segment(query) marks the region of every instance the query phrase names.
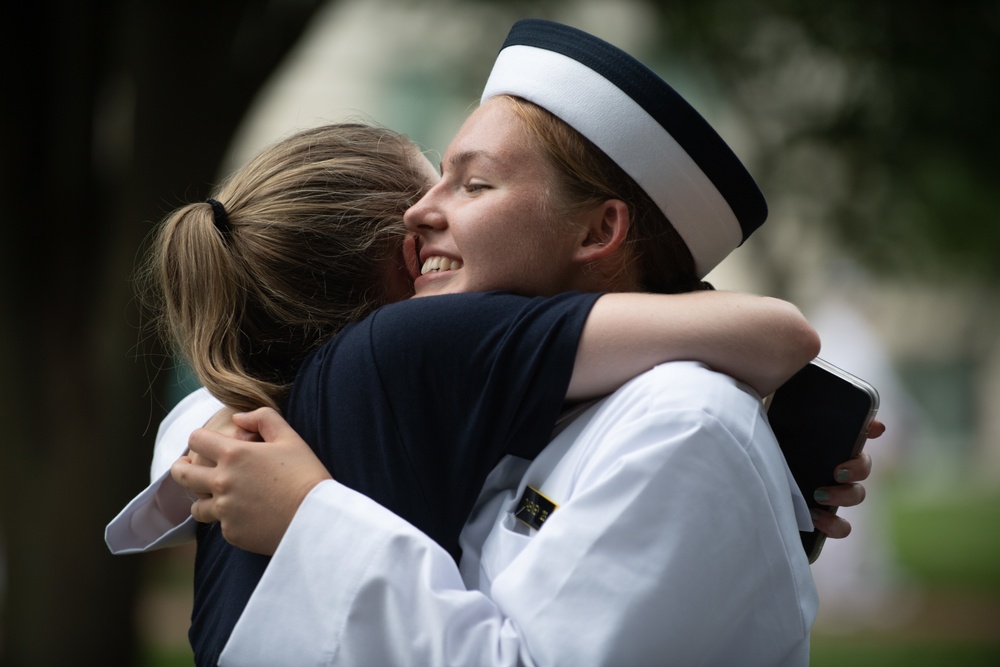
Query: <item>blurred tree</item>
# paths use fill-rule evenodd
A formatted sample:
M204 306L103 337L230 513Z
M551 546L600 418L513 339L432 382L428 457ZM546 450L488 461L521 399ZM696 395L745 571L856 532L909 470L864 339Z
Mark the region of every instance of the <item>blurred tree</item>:
M139 560L110 557L101 539L104 525L141 486L162 407L155 399L161 380L147 371L157 365L155 346L144 344L131 303L130 272L150 224L182 200L205 197L231 136L256 90L297 38L320 2L128 0L89 2L22 3L8 9L3 54L8 70L2 107L3 145L0 155L0 277L0 421L3 425L3 462L0 466L0 538L6 549L7 577L0 643L0 665L135 664L137 652L133 615Z
M0 419L4 427L0 479L0 541L6 545L8 578L0 639L0 665L129 664L135 662L134 601L139 560L111 558L101 540L102 527L141 485L162 406L156 401L164 379L148 375L158 362L156 347L143 341L127 278L150 225L178 202L205 196L233 132L253 94L296 39L320 2L150 0L85 3L20 3L7 11L8 34L1 48L8 64L0 168ZM987 283L1000 274L1000 203L996 79L1000 57L1000 5L993 0L811 3L794 0L639 0L659 18L656 45L667 64L739 108L756 136L755 172L773 204L808 201L807 211L876 267L933 276L932 269L959 268ZM505 10L560 19L570 0L491 1Z
M811 224L823 225L874 269L934 279L948 273L991 285L1000 275L1000 160L998 73L1000 69L1000 3L990 0L897 2L886 0L818 4L793 0L702 0L683 2L651 1L661 17L657 40L665 59L681 60L689 75L702 73L720 89L725 103L738 105L756 136L759 152L755 172L773 205L793 200L810 202Z

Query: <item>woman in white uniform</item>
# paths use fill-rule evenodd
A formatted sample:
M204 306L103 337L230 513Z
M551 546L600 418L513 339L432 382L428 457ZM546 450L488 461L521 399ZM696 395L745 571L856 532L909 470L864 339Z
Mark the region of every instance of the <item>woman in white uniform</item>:
M339 480L406 518L457 556L459 533L487 474L507 452L530 458L545 446L564 402L602 395L657 362L692 354L743 377L740 360L749 360L747 380L764 389L808 359L816 339L795 308L765 298L716 293L674 297L662 295L601 295L584 264L600 275L601 246L574 247L600 220L567 210L517 217L549 251L548 264L562 262L563 272L519 267L516 284L504 283L497 268L509 255L481 256L492 249L480 239L467 250L473 275L488 265L487 278L494 287L517 286L536 293L575 292L536 298L474 290L439 298L401 301L359 318L375 306L405 296L409 289L383 289L397 270L402 212L437 180L431 166L407 139L383 129L347 123L300 132L270 147L227 180L208 202L182 206L163 223L154 243L151 261L165 320L174 341L212 393L232 407L279 406ZM193 616L189 635L198 665L215 665L232 629L267 564L267 559L226 544L218 524L202 523L198 528ZM757 333L759 343L727 366L727 341L741 339L740 324L759 330L774 327L776 340ZM687 319L700 313L706 307L696 335L685 337ZM786 333L792 353L776 355L774 370L762 360L783 347ZM687 271L685 290L697 287L692 271ZM565 271L572 282L551 280ZM432 394L421 389L446 387Z
M463 582L440 549L410 526L333 482L315 466L297 480L312 477L311 491L297 513L223 655L223 664L628 664L807 664L809 635L816 600L797 530L810 528L754 391L694 363L660 366L593 407L573 423L533 462L506 460L494 472L464 537ZM671 112L683 118L671 127L635 109L635 82L650 85L649 72L612 47L571 29L541 21L515 25L487 87L484 105L470 117L445 156L443 180L407 216L407 225L421 237L421 255L466 263L456 270L416 280L418 295L475 289L489 282L462 236L476 229L480 239L489 238L478 216L484 201L498 214L512 201L536 200L563 184L518 181L517 174L534 160L554 160L525 149L548 136L538 132L537 104L583 132L645 189L684 237L702 276L763 220L746 224L746 201L726 198L728 173L714 170L703 161L717 155L721 140L696 126L697 141L677 150L678 133L691 128L685 105L659 89ZM200 430L191 447L221 464L214 470L175 464L175 478L196 491L220 490L211 480L223 469L247 474L255 456L282 455L295 445L295 435L266 412L240 420L278 443L257 450ZM608 251L612 289L629 285L629 264L618 262L622 246L611 223L601 239ZM198 518L228 520L216 495L192 508ZM558 105L568 86L578 93L569 108ZM866 474L864 461L843 467L860 479ZM636 136L650 144L635 164ZM503 269L501 258L487 256L481 266ZM848 503L856 489L833 491ZM608 131L607 118L628 120ZM570 165L580 154L563 153Z

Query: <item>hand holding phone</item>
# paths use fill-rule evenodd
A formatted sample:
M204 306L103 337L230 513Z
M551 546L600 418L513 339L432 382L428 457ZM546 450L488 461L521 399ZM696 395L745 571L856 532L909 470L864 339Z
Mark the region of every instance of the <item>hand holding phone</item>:
M809 507L835 512L837 508L822 506L814 500L814 493L817 488L837 483L833 474L837 465L859 454L868 436L868 430L878 410L880 396L871 384L817 357L774 393L767 403L769 421L791 471ZM826 535L816 530L800 533L810 564L819 557Z

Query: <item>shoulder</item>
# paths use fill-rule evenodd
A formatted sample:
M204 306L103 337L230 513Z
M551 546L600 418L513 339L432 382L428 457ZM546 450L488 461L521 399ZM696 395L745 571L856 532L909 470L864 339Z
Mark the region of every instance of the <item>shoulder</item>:
M412 317L427 318L433 313L454 311L511 312L521 312L526 310L564 308L587 303L597 299L599 295L576 292L565 293L552 296L526 296L500 291L472 292L412 298L384 306L373 313L368 319L407 318Z
M698 362L679 361L662 364L632 380L609 397L604 412L618 420L628 420L648 424L648 428L675 431L699 432L703 437L714 433L721 437L734 440L744 445L757 436L766 420L761 399L753 389L729 376L716 372Z
M687 406L689 409L717 413L722 405L727 409L741 407L753 409L761 405L761 399L751 387L727 375L714 371L701 363L690 361L677 361L662 364L635 378L616 393L634 400L644 401L651 404L678 408Z
M533 328L560 321L583 322L599 294L573 292L546 297L530 297L504 292L487 292L483 293L464 293L415 298L382 307L365 320L363 329L379 336L405 336L421 338L454 337L481 335L485 331L501 331L512 328Z

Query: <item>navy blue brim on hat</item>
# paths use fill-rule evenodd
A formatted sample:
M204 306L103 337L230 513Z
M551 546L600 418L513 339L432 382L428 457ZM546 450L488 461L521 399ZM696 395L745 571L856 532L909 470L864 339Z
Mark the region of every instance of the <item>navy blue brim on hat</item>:
M699 277L703 277L765 221L768 209L761 191L739 159L706 120L661 78L624 51L581 30L549 21L530 19L516 22L502 46L482 96L483 103L496 95L511 95L525 99L553 113L596 145L632 177L661 209L691 250Z

